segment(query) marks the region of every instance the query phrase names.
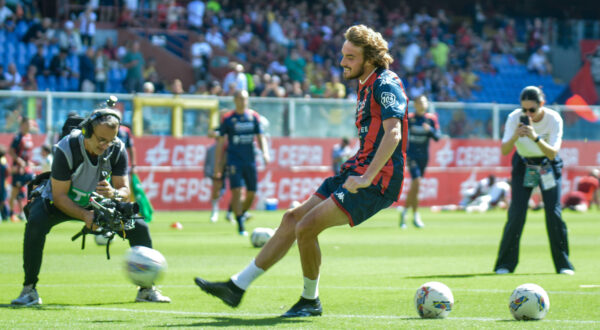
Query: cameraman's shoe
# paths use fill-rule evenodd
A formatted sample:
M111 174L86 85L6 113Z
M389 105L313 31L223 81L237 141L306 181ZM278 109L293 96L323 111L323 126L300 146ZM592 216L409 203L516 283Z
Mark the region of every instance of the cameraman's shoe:
M152 288L140 288L138 292L137 296L135 300L137 302L152 302L164 303L168 303L172 302L170 298L162 295L159 290L154 287L150 287Z
M39 296L36 290L30 285L26 285L28 286L24 286L18 298L11 301L11 305L29 306L36 305L42 305L42 300Z
M229 306L233 307L237 307L240 303L245 290L238 287L230 280L227 282L210 282L196 276L195 282L203 291L220 299Z
M300 300L285 313L280 316L283 317L298 317L321 316L322 314L322 306L319 298L313 299L307 299L301 296Z

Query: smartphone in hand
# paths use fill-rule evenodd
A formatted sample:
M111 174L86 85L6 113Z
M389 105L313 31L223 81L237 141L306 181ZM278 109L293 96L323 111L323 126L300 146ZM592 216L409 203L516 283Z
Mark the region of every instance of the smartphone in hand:
M529 117L525 115L521 115L520 118L520 123L522 123L524 125L530 125L530 119Z

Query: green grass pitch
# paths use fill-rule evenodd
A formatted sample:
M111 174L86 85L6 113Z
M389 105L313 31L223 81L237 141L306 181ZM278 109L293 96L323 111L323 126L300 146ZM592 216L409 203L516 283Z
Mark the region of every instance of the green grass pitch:
M530 211L521 242L520 263L515 274L499 276L492 273L502 229L506 219L506 211L494 211L484 214L421 212L426 228L399 230L397 210L388 209L356 228L338 227L326 230L320 237L322 260L320 294L324 310L322 318L282 319L277 317L298 300L302 287L302 277L297 247L293 246L288 255L253 284L237 309L229 308L215 298L202 293L192 281L196 275L211 280L224 280L247 265L258 250L250 246L249 238L236 235L235 227L221 219L215 224L208 223L208 212L159 212L150 225L155 248L167 258L169 269L158 287L174 301L170 304L134 303L136 289L125 277L122 265L128 243L117 237L111 248L112 260L106 260L104 247L97 247L89 235L85 251L80 249L81 242L69 240L81 227L81 222L70 222L55 226L47 238L38 291L43 300L43 307L13 308L9 304L20 292L23 278L21 253L24 223L1 223L0 231L0 328L160 328L164 327L235 328L284 328L361 329L368 328L413 329L516 328L600 328L600 212L596 210L583 214L564 212L568 228L572 261L577 269L574 276L554 274L542 211ZM523 283L537 283L549 293L551 310L543 321L525 322L514 321L508 309L508 299L513 289ZM412 298L417 288L427 281L440 281L450 287L455 297L455 307L446 320L420 320L415 310ZM276 227L283 212L253 211L254 217L248 224L249 231L256 227ZM179 221L183 226L182 231L170 228L172 221Z

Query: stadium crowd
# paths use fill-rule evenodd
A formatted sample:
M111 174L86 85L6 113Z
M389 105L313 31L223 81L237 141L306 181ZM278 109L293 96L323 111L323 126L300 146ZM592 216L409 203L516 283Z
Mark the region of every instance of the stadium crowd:
M190 32L189 59L194 70L196 83L187 91L201 94L232 95L238 89L247 89L252 96L283 97L353 97L355 86L340 79L339 50L342 29L359 21L381 31L388 42L395 61L391 67L404 81L410 98L424 94L434 101L468 101L480 87L477 74L495 72L494 57L527 64L532 74L548 75L552 70L546 57L548 28L541 19L515 19L492 6L477 2L471 7L452 12L436 7L412 7L404 0L389 8L381 1L372 1L366 4L355 0L317 1L302 2L282 1L275 3L264 0L244 1L175 1L171 0L139 1L124 1L120 10L111 10L117 1L79 1L85 10L71 13L68 20L42 18L35 5L37 1L11 1L11 6L0 0L1 77L0 88L15 90L68 90L121 92L142 91L143 81L153 82L155 92L170 92L170 82L162 82L150 53L142 54L136 44L118 45L111 39L100 45L95 40L97 21L113 23L113 27L134 27L142 22L156 24L157 28ZM230 73L223 77L213 75L216 54L226 55Z

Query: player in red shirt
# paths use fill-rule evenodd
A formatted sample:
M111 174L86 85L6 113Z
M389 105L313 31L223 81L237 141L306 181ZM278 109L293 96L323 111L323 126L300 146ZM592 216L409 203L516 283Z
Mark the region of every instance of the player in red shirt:
M32 135L29 133L30 129L30 121L26 116L21 119L19 131L13 139L9 150L9 154L13 160L13 164L11 169L12 173L12 187L9 202L9 206L12 212L11 221L16 222L26 219L22 213L23 206L20 201L26 197L19 198L19 194L26 187L27 183L33 179L33 175L31 159L33 151L33 144ZM15 208L15 202L20 206ZM17 215L17 209L21 214Z
M398 200L402 186L408 121L406 114L408 101L402 83L396 74L387 68L393 60L389 53L388 45L381 34L363 25L355 25L346 30L341 63L344 79L358 79L356 121L360 145L357 153L342 165L340 174L327 178L312 196L302 204L286 212L274 236L268 241L254 260L244 269L226 282L210 282L198 277L194 281L204 291L219 298L229 306L238 307L243 295L252 282L284 257L296 240L298 246L303 273L304 289L298 302L281 316L286 317L318 316L323 314L318 292L321 258L318 236L325 229L336 226L348 225L352 227L358 225Z
M577 189L566 194L563 198L563 208L567 208L579 211L587 211L591 206L591 204L596 204L597 208L600 209L598 190L600 183L599 179L600 175L600 169L594 169L586 176L580 179L577 185Z

